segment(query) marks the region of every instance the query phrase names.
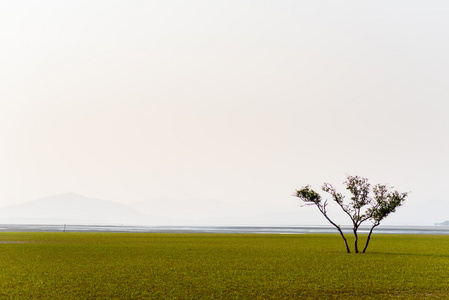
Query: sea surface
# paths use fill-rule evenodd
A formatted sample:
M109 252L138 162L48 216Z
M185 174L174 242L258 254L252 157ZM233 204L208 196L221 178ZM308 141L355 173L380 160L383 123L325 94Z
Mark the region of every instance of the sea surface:
M69 224L53 225L31 224L0 224L0 232L125 232L158 233L233 233L237 234L248 233L290 234L323 233L338 233L334 227L328 226L227 226L137 226L115 225L75 225ZM374 229L374 233L381 234L430 234L449 235L449 226L380 226ZM351 233L353 229L349 226L342 226L344 233ZM368 233L370 227L361 227L358 233Z

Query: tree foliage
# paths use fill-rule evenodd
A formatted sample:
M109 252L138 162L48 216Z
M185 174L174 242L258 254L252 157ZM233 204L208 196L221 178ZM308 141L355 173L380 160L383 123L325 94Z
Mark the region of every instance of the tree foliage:
M358 230L365 221L371 221L371 227L362 254L366 251L373 231L380 223L384 219L390 214L396 211L396 208L402 204L409 193L401 193L384 184L377 184L372 189L368 179L358 176L347 176L347 180L344 183L351 196L349 200L345 202L345 196L337 191L330 183L323 183L322 190L330 195L331 199L348 215L352 222L354 237L355 235L354 251L359 254L358 241ZM328 200L323 200L321 196L308 185L296 191L296 197L300 198L306 205L315 205L327 220L337 229L344 241L347 253L351 252L344 234L340 226L333 222L328 215L327 210ZM370 196L372 190L373 196Z

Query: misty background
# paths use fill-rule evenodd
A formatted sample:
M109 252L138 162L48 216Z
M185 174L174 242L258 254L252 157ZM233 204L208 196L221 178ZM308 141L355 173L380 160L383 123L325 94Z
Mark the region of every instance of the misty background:
M315 207L300 207L299 200L291 195L307 183L317 190L326 181L342 190L346 175L358 175L369 178L371 183L389 183L402 192L412 191L404 205L382 224L429 225L449 219L449 121L447 117L449 84L449 4L444 1L379 1L364 3L353 1L337 2L328 0L306 3L295 1L93 1L2 1L0 8L0 222L36 220L35 215L64 223L78 215L78 221L127 223L131 220L144 224L184 224L287 225L327 224Z

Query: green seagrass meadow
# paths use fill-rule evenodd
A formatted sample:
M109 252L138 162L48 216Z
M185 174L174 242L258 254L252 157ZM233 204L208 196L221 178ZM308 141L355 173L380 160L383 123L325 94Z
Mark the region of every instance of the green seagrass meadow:
M295 235L267 234L234 234L90 233L0 233L0 298L5 299L308 299L385 299L392 298L415 299L449 299L449 236L425 235L373 235L367 254L347 254L340 236L336 234L299 234Z

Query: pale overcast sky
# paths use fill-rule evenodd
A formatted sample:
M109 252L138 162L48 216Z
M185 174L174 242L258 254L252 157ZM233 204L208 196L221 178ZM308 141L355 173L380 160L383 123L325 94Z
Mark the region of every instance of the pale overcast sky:
M299 208L298 199L291 196L295 190L309 183L318 189L324 181L339 185L347 174L367 177L374 183L388 183L403 191L412 191L405 206L392 218L394 223L431 224L449 219L449 4L445 1L288 1L276 0L180 1L90 1L0 1L0 205L24 202L61 193L72 192L91 197L129 203L164 197L187 202L193 199L232 205L243 216L262 206L281 211L298 207L298 223L304 223L315 210L309 207Z

